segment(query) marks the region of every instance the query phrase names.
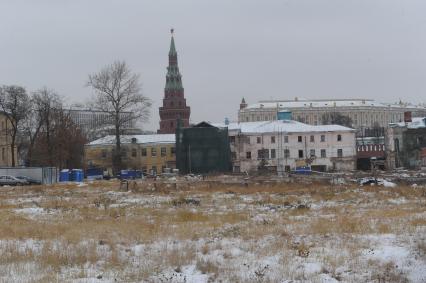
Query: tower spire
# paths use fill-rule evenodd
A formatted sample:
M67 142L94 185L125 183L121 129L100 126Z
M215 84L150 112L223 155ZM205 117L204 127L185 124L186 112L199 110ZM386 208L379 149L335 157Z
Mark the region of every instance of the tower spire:
M186 105L186 100L184 97L184 89L182 83L182 77L179 70L177 58L177 53L174 40L174 31L173 27L170 31L171 35L171 40L169 54L168 53L169 63L167 68L166 81L164 91L163 106L159 108L160 120L160 128L159 133L175 133L176 128L179 120L181 121L183 127L189 127L190 107Z
M173 28L170 30L171 34L171 41L170 45L169 56L176 56L177 54L174 41L174 30Z

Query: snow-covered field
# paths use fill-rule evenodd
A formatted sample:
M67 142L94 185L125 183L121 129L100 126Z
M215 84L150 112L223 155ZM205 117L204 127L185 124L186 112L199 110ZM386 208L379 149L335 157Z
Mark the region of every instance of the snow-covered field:
M402 186L393 187L311 184L256 184L248 186L217 185L200 182L184 185L163 184L155 186L151 183L132 184L129 191L120 191L120 184L112 181L93 183L83 186L76 184L58 185L51 187L0 187L0 282L426 282L426 188Z

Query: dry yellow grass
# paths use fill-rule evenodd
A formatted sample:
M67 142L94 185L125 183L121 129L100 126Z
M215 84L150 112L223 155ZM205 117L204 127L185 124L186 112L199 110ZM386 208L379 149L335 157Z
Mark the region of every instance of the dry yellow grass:
M2 254L0 266L12 263L37 262L45 273L42 278L51 279L52 272L59 272L62 268L75 266L81 272L73 275L78 278L88 276L84 266L102 263L102 268L106 270L121 270L124 274L120 279L131 282L143 280L162 270L155 269L155 264L141 264L136 272L124 273L129 258L141 258L130 247L141 244L150 245L160 241L180 240L185 242L184 247L170 246L161 247L157 256L151 256L151 262L157 262L159 266L169 266L178 269L193 262L203 274L214 274L213 278L224 269L212 261L200 258L220 249L220 243L203 243L198 249L193 242L224 238L241 240L250 243L246 249L260 256L266 256L273 251L281 251L281 255L308 257L313 253L318 253L317 247L309 241L295 241L302 236L324 239L336 237L343 238L356 235L401 233L410 229L423 229L426 225L423 215L426 198L421 189L404 186L389 190L381 187L331 186L323 183L303 184L279 184L227 185L210 182L177 185L145 183L132 183L128 192L121 191L119 182L95 182L85 187L79 187L73 184L46 186L23 187L4 190L0 196L0 241L7 244L0 246ZM13 241L39 240L42 246L38 253L33 249L20 249ZM332 274L345 258L324 256L324 265ZM343 248L356 258L362 246L348 245ZM260 250L256 242L272 236L276 239L266 244L266 248ZM38 213L30 214L19 210L36 207ZM226 261L234 257L228 250L223 256ZM403 204L390 201L404 199ZM418 249L424 253L422 244ZM283 263L289 260L282 256Z

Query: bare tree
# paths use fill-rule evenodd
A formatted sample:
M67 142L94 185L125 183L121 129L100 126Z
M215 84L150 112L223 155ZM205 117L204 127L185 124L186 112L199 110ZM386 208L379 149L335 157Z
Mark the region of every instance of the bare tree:
M11 143L10 145L12 162L12 166L16 166L17 160L16 162L17 156L15 156L15 151L17 147L17 140L18 134L21 129L24 122L28 114L30 107L30 100L28 95L23 87L17 86L11 85L13 86L4 86L0 88L0 105L1 109L6 117L12 128L6 130L6 134L11 137Z
M42 127L38 128L45 134L45 141L47 149L47 155L48 161L47 165L52 166L54 165L54 156L53 152L54 142L52 138L52 131L54 127L55 120L54 119L57 111L62 111L62 100L60 96L52 90L45 87L34 93L32 99L34 106L34 110L38 116L37 118Z
M95 96L92 103L92 109L107 113L110 118L108 121L114 128L116 143L113 159L115 173L122 168L121 155L121 146L120 135L122 131L123 125L131 121L140 120L145 121L149 116L149 111L151 104L151 100L142 94L139 79L139 75L133 73L129 68L124 61L115 61L114 63L103 68L100 72L89 75L87 85L93 88L95 92ZM124 115L125 111L128 114Z

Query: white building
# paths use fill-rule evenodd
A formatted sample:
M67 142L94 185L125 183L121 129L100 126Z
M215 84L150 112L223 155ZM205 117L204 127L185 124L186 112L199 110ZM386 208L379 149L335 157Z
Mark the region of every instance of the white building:
M273 171L288 171L293 170L297 167L307 166L311 166L312 170L318 171L341 170L354 170L356 167L356 147L355 130L338 125L325 125L319 126L309 125L294 121L287 120L255 122L232 123L228 125L216 125L223 127L228 127L231 147L231 153L233 161L233 170L236 172L257 171L262 161L265 167Z
M426 117L416 117L410 121L390 124L386 132L385 141L387 168L390 169L394 169L399 167L403 167L413 169L422 167L426 167Z
M325 113L338 112L351 118L355 129L360 130L371 128L377 126L386 128L389 123L394 123L404 121L404 112L412 112L412 117L422 117L426 116L426 106L421 106L409 105L404 103L394 104L379 103L371 99L316 99L310 100L295 98L294 100L264 101L248 105L243 98L238 115L238 122L266 121L277 120L277 113L284 111L290 112L293 120L313 125L318 125L322 124L322 115Z

